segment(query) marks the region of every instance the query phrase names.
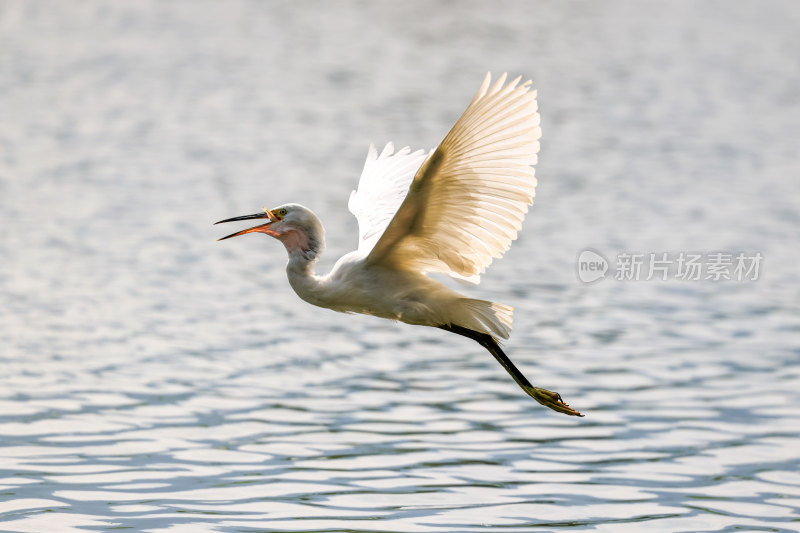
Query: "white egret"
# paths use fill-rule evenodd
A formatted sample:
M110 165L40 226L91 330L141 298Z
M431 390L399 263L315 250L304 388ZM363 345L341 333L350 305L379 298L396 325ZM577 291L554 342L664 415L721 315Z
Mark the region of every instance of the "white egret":
M506 85L505 73L493 84L488 73L475 97L438 147L428 153L403 148L395 153L391 142L379 153L371 145L357 189L351 194L348 206L357 219L359 228L358 248L339 259L328 275L314 275L313 266L324 248L324 228L315 214L300 204L286 204L251 215L230 218L216 223L255 219L270 219L264 224L233 233L219 240L254 232L264 233L283 242L289 256L287 271L290 284L299 297L314 305L342 312L361 313L417 325L433 326L473 339L489 351L528 395L547 407L568 415L583 416L563 402L558 393L532 385L503 352L497 340L508 338L512 325L512 307L465 297L425 274L442 273L463 281L479 283L479 276L494 259L501 256L515 239L536 190L534 171L541 133L535 91L530 90L531 81L520 84L520 76Z

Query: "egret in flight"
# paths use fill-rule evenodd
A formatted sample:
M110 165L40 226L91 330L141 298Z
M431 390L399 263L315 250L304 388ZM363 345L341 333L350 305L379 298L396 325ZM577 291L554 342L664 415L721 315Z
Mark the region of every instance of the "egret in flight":
M469 298L428 277L427 273L442 273L462 281L478 283L480 274L510 247L532 202L537 182L532 165L536 164L541 132L535 92L528 81L520 84L520 76L507 84L505 74L492 84L488 73L475 97L437 148L427 153L421 150L413 152L407 147L395 152L391 142L379 153L371 145L357 189L350 196L348 208L357 219L359 230L358 249L341 257L328 275L314 275L313 266L324 248L324 229L318 217L309 209L293 202L254 214L226 219L216 223L268 218L266 223L228 235L221 240L253 232L264 233L281 241L288 252L288 281L299 297L311 304L341 312L361 313L412 324L436 327L474 340L488 350L527 394L554 411L576 416L583 416L566 404L558 393L532 385L501 349L498 339L508 339L512 326L512 306Z

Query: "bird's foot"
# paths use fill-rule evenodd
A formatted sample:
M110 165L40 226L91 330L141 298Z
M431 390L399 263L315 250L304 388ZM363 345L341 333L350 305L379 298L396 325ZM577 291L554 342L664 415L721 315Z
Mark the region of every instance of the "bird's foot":
M559 412L569 415L583 417L581 413L576 410L572 409L569 405L564 402L559 393L537 387L531 386L529 387L524 387L525 391L533 398L542 405Z

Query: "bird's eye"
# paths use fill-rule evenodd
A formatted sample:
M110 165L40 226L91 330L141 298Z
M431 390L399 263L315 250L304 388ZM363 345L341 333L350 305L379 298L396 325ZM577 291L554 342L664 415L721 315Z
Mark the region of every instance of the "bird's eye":
M278 211L278 215L282 217L286 215L287 214L287 210L285 209L279 209Z

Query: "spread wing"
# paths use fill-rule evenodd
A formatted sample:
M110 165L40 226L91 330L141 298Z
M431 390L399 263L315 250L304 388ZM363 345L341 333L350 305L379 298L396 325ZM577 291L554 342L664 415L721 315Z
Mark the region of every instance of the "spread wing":
M379 156L373 144L371 144L357 190L352 191L348 204L349 211L356 217L359 227L359 238L358 251L367 255L383 233L405 198L412 180L427 154L421 150L412 153L408 146L395 153L393 144L388 142Z
M493 259L502 255L516 237L535 192L536 181L532 165L536 164L541 133L535 91L530 91L530 80L519 85L520 77L505 85L505 73L490 88L491 74L487 75L476 96L441 143L424 162L412 180L405 198L367 258L367 262L387 264L399 268L443 273L455 278L477 283L480 275Z

